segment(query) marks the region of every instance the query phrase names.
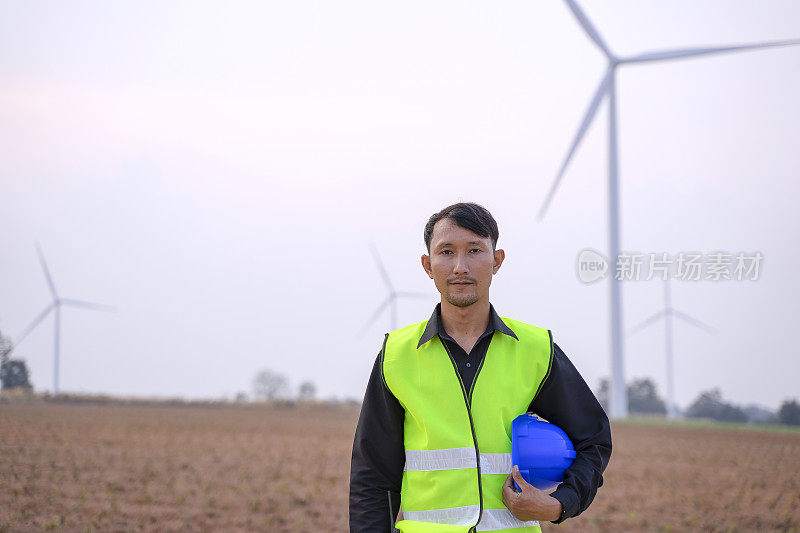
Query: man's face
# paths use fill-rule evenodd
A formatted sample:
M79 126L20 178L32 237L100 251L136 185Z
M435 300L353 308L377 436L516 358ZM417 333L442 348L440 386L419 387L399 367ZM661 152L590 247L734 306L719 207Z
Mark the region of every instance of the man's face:
M429 277L433 279L437 289L442 295L444 300L457 307L466 307L488 298L492 277L498 270L504 258L504 250L493 251L491 237L482 237L466 229L459 227L450 219L445 218L437 222L434 227L430 245L430 256L422 255L422 265Z

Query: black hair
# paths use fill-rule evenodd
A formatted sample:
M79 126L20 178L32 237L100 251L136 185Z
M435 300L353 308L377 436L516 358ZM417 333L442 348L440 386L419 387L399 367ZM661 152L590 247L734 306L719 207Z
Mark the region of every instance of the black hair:
M489 211L482 206L475 203L467 202L463 202L451 205L432 215L429 219L424 230L424 240L429 254L434 225L439 221L446 218L452 220L457 226L470 231L482 237L490 237L494 251L499 235L497 223Z

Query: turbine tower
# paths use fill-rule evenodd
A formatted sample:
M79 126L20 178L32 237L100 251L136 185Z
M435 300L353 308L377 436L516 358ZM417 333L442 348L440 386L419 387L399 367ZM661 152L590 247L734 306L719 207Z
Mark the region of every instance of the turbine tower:
M631 56L618 56L613 53L592 24L574 0L564 0L588 36L606 57L608 65L593 96L566 156L539 212L538 219L542 220L570 161L592 121L604 97L608 96L609 103L608 164L609 261L615 266L620 251L619 208L616 108L616 68L626 64L636 64L755 49L800 44L800 40L776 41L742 45L669 50L643 53ZM610 280L611 350L611 380L610 417L623 419L628 413L625 380L622 326L621 281L612 276Z
M60 343L60 328L61 306L69 306L104 311L114 311L115 308L108 306L80 300L63 298L59 297L54 284L45 260L44 256L38 243L36 243L36 250L50 291L53 299L45 308L23 331L18 337L16 343L17 346L48 316L51 311L54 313L54 369L53 386L54 394L58 394L59 390L59 365Z
M397 329L397 302L398 298L406 298L429 299L428 295L416 292L396 291L392 283L375 246L371 244L370 248L377 267L386 286L388 293L387 297L379 306L367 322L361 332L362 336L366 331L379 317L387 307L390 309L390 331Z
M677 412L674 391L674 365L672 335L672 318L674 317L711 334L716 334L716 329L682 312L675 309L671 306L670 287L669 280L664 281L664 291L665 305L664 309L656 313L643 321L628 332L630 334L636 333L646 328L657 321L663 318L665 322L665 346L668 402L667 409L668 418L673 419L677 417Z

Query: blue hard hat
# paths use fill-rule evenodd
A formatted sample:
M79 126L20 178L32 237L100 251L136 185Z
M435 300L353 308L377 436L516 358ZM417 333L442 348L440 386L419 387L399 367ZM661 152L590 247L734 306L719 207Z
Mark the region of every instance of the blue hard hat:
M555 425L538 419L535 415L528 413L517 417L512 422L512 464L517 465L522 476L528 483L542 490L550 490L563 481L564 471L571 466L576 456L572 442L563 430Z

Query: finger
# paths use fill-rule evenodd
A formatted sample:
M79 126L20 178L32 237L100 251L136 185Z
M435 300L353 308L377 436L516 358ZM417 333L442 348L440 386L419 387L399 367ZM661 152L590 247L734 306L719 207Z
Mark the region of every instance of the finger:
M515 494L513 487L507 486L509 485L504 485L502 492L502 500L504 504L508 507L514 500Z
M506 502L510 500L516 492L512 484L512 480L510 474L505 481L502 489L503 497L503 501Z
M522 491L525 486L531 486L524 478L519 471L518 466L514 464L511 474L519 487Z

